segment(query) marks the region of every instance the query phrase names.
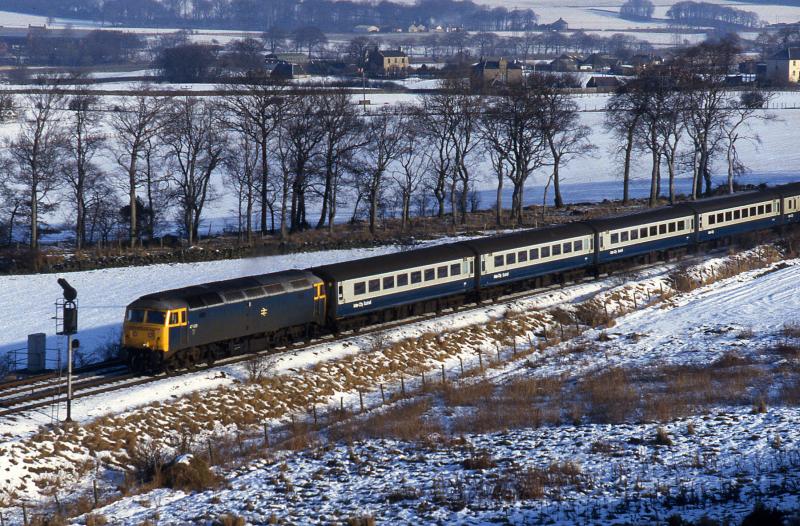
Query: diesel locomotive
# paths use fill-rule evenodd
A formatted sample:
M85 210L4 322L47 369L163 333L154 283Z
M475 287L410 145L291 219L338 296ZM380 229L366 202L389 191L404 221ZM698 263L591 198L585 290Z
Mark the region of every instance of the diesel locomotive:
M122 344L132 369L149 371L187 369L231 355L278 347L328 334L441 310L493 298L512 291L530 289L592 273L600 274L637 262L671 258L696 247L730 241L734 237L788 226L800 221L800 183L701 200L622 215L457 242L301 270L290 270L215 282L149 294L128 305L123 326Z

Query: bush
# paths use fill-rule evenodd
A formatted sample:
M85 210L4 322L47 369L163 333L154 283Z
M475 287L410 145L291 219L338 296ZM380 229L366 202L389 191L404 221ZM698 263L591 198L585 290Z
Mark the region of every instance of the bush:
M779 510L766 507L762 502L757 502L752 512L745 517L742 522L742 526L783 526L784 522L785 514Z
M463 469L472 470L478 470L489 469L495 467L496 463L492 457L487 452L483 452L475 456L466 458L462 462Z
M198 457L190 455L184 455L165 468L164 473L164 485L167 487L184 491L202 491L217 486L220 482L220 478L211 470L206 462Z
M657 429L656 436L654 442L656 445L667 446L672 446L673 442L667 431L664 427L660 427Z

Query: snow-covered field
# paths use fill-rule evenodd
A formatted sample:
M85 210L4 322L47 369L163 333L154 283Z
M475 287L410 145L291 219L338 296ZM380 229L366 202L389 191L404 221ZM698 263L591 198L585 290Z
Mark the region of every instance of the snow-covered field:
M95 512L121 524L134 526L158 516L158 524L208 524L227 513L256 525L275 519L298 523L327 523L368 516L391 524L452 523L571 524L664 522L673 513L694 521L704 516L737 524L759 502L795 512L800 504L795 489L800 481L800 443L796 429L800 411L795 405L774 405L755 412L749 405L717 405L657 424L634 418L621 424L597 423L584 416L580 421L489 432L448 433L448 422L464 421L471 407L448 403L423 407L420 423L436 419L444 423L420 442L385 438L359 439L296 452L279 452L227 472L223 488L193 493L160 489L118 501ZM623 315L599 342L597 330L586 333L579 339L594 342L589 350L575 351L570 341L488 369L485 376L496 385L556 377L565 382L621 367L644 375L661 367L702 367L734 352L743 363L758 363L770 375L784 370L796 375L797 359L775 356L773 350L786 323L793 323L800 301L796 286L800 277L800 259L762 270L750 270ZM486 310L490 319L504 310L532 314L538 309L596 297L604 298L612 309L627 304L619 295L625 291L660 290L670 267L660 267L638 275L573 286L533 299L499 304ZM719 273L726 260L718 258L690 269L690 275L707 277ZM403 329L409 338L420 328ZM667 439L656 440L659 426ZM438 321L447 325L457 314ZM766 378L775 390L782 386ZM307 357L288 370L296 370Z

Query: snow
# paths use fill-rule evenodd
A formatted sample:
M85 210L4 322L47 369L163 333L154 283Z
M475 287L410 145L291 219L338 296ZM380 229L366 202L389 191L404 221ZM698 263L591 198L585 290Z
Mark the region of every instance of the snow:
M225 513L240 515L252 523L265 523L274 517L295 523L330 523L365 514L390 523L457 522L463 524L485 524L503 520L511 524L539 523L546 519L560 525L591 522L647 523L662 522L676 511L685 519L741 520L756 501L794 511L800 503L792 489L800 480L799 439L795 430L800 408L780 405L761 413L739 406L720 406L666 423L564 424L489 433L467 433L454 443L433 435L422 444L390 439L366 439L255 460L225 473L227 481L222 489L189 494L164 489L122 499L97 511L123 525L136 525L158 513L159 524L207 523ZM564 352L564 343L486 373L496 384L528 376L554 377L563 373L576 378L593 371L623 366L639 371L666 364L705 365L735 348L741 353L759 358L786 321L793 321L800 303L795 287L800 274L800 259L762 269L748 271L619 317L609 340L587 355ZM529 299L500 303L470 317L474 323L498 315L505 310L533 313L536 309L599 296L608 299L624 290L657 289L673 266L665 265L619 280L615 277L554 291ZM576 472L563 486L545 486L541 498L525 499L512 491L499 500L496 491L526 469L552 470L561 465ZM688 270L690 275L710 277L732 260L718 256ZM485 450L497 464L482 470L465 469L464 461ZM660 446L654 440L658 426L663 426L673 444ZM454 314L437 321L448 327L459 315ZM618 336L633 333L643 335L636 341ZM751 330L753 336L742 338L739 330ZM414 327L405 330L404 337L413 337ZM757 258L758 250L744 255Z

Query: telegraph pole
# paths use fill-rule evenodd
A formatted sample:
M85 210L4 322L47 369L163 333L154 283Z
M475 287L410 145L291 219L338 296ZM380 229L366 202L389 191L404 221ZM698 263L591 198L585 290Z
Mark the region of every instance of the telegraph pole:
M71 422L72 383L73 361L73 343L72 336L77 332L78 312L76 301L77 295L77 291L63 278L59 278L57 281L63 292L62 315L62 328L58 335L66 335L67 339L67 351L68 355L67 362L67 409L66 422Z

